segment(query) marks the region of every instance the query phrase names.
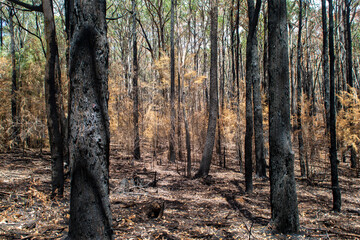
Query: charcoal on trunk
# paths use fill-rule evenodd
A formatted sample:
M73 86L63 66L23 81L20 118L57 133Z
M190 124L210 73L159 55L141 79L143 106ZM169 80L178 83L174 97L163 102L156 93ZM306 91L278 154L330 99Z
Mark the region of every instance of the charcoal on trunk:
M71 178L70 213L69 234L70 239L112 239L112 220L109 197L109 148L110 144L109 129L108 102L108 50L106 19L106 0L91 0L87 1L73 0L70 5L71 12L69 22L73 30L70 40L70 57L69 66L70 88L69 127L69 143Z
M286 0L270 0L269 3L268 23L269 43L269 132L270 154L270 198L272 214L272 220L277 230L283 233L297 232L299 228L299 221L297 200L296 185L294 174L294 154L292 150L290 117L289 76L289 69L287 29L287 19Z

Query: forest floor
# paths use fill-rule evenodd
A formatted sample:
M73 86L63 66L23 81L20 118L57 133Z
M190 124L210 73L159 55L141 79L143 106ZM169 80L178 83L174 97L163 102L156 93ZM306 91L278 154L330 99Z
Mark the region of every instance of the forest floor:
M296 167L298 201L300 222L300 233L292 235L279 235L272 229L268 179L254 178L254 192L249 194L244 191L244 174L239 172L239 163L233 158L227 157L227 168L212 164L210 178L193 180L184 177L184 163L170 164L166 159L168 154L165 150L155 158L150 154L143 154L143 160L133 162L131 156L117 146L112 144L110 162L110 196L113 218L114 239L360 239L360 179L356 177L356 172L349 168L349 163L339 163L340 184L342 193L342 212L337 214L332 211L332 195L330 181L330 169L327 163L318 161L318 167L312 167L313 175L311 181L299 178L299 171ZM69 179L66 180L65 195L63 199L49 199L51 177L49 152L44 152L41 156L37 150L28 150L24 152L0 153L0 239L62 239L67 235L69 216ZM147 213L154 202L164 203L164 212L161 218L148 218ZM133 185L134 171L142 181L137 181L138 185ZM154 172L156 172L156 187L147 186L154 178ZM194 162L194 172L199 162ZM129 185L124 184L127 178Z

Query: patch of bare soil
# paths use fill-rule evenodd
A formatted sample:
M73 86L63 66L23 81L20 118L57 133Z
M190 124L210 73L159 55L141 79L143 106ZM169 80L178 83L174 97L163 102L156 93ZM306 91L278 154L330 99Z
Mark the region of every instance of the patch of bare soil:
M254 178L254 192L250 194L244 193L244 174L239 172L239 162L228 155L226 159L226 168L219 167L215 162L211 168L211 178L192 180L184 176L185 163L170 164L167 160L167 152L159 153L156 158L151 154L142 153L143 161L134 161L120 146L112 145L110 169L110 199L112 204L114 239L360 239L360 180L350 168L348 163L340 163L340 182L342 193L342 213L332 212L332 195L330 181L330 168L324 160L313 163L311 181L297 177L298 198L301 228L298 234L282 235L272 231L271 214L269 199L269 179ZM26 151L24 155L20 153L0 154L0 239L62 239L67 234L69 214L69 180L67 179L64 199L50 200L50 163L48 154L39 156L37 152ZM194 162L193 172L197 169L199 162ZM200 160L200 155L192 157ZM296 176L300 175L296 166Z

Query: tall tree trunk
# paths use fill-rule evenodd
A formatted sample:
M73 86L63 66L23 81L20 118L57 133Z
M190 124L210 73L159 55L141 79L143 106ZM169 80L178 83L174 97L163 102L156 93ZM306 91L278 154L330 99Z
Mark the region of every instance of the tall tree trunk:
M171 25L170 42L171 46L170 55L171 79L170 94L170 124L171 122L170 131L169 152L169 161L173 163L176 159L175 146L175 115L175 59L174 38L174 17L175 0L171 0Z
M253 166L252 168L252 154L253 132L253 126L252 95L252 85L256 74L254 65L256 65L255 61L257 60L254 54L254 45L257 44L254 40L256 25L255 28L252 26L254 19L255 13L254 8L254 4L252 0L248 0L248 19L249 19L247 43L246 48L246 123L245 146L245 178L246 192L252 192L253 188L252 177ZM254 33L250 31L255 31Z
M240 38L240 34L239 30L240 26L239 27L240 17L240 0L237 0L237 9L236 13L235 30L236 39L235 56L235 60L236 80L236 96L237 102L236 102L238 107L237 108L239 112L240 110L240 63L241 53Z
M140 147L139 125L139 99L138 78L138 69L137 48L137 43L136 22L136 0L132 0L133 23L132 29L133 41L133 90L132 88L133 94L133 113L134 135L134 150L133 154L135 159L138 160L141 158Z
M2 48L3 44L3 20L1 14L0 16L0 48Z
M268 20L268 15L267 6L265 9L266 2L265 0L263 5L264 23L264 34L263 39L264 37L263 54L263 76L264 74L263 83L263 91L265 95L266 102L268 102L269 95L268 90L269 81L268 72L268 67L269 63L268 58L268 35L267 31L268 27L268 23L267 18Z
M12 74L12 78L11 99L11 105L12 121L13 125L12 134L12 139L14 142L14 146L17 148L20 142L20 135L19 137L20 132L19 121L18 96L18 85L17 76L16 65L15 44L15 37L13 19L14 13L14 9L13 7L9 7L9 19L10 41L11 62Z
M331 144L330 149L331 178L332 185L333 201L333 210L340 213L341 207L341 195L338 178L337 152L336 139L336 113L335 86L334 65L335 61L334 48L334 28L333 13L333 9L332 0L329 0L329 44L330 66L330 140Z
M303 155L304 151L304 147L302 131L302 121L301 117L302 107L302 78L301 73L302 69L301 69L302 47L301 39L302 25L302 0L299 0L299 21L297 49L297 129L298 133L299 155L299 159L300 165L301 177L304 177L306 172L305 171L306 169Z
M322 16L323 36L323 49L322 53L323 67L323 78L324 84L323 82L324 88L324 102L326 122L327 131L329 131L329 127L330 119L329 121L330 115L330 98L329 79L329 75L328 46L328 34L327 23L326 4L326 0L322 0Z
M73 0L72 4L73 10L70 14L70 23L73 28L70 44L70 62L69 74L70 78L69 131L69 145L71 169L70 221L69 226L69 238L74 239L112 239L112 220L109 197L109 155L110 141L108 107L108 55L109 51L107 38L106 13L106 0L91 0L85 1Z
M59 63L58 44L57 46L56 32L53 9L53 5L51 0L43 0L42 2L44 17L45 36L47 45L46 55L45 78L45 92L46 102L47 118L51 156L52 178L52 196L58 195L63 196L64 182L63 164L64 162L64 149L66 142L64 138L63 117L63 113L61 91L61 72Z
M234 7L234 0L232 0L232 2L230 12L230 39L231 59L231 79L229 96L231 101L231 106L234 107L235 105L235 92L236 80L235 53L235 26L233 17Z
M353 74L352 52L352 39L351 35L350 10L351 0L345 0L345 11L344 15L345 19L345 39L346 59L346 68L347 84L352 88L354 87ZM351 153L351 159L350 157L351 163L351 168L356 168L357 166L356 152L353 146L352 145L350 149ZM353 90L349 89L348 89L350 93Z
M257 27L261 6L261 0L256 1L256 8L254 9L252 11L252 17L253 19L251 25L252 28L251 33L251 41L252 47L251 54L253 54L250 64L251 64L252 72L251 74L253 86L253 104L254 112L253 110L254 118L254 126L255 148L256 170L256 175L261 178L266 177L266 164L264 150L263 127L263 122L261 94L261 88L259 60L258 48L257 33ZM253 3L252 4L252 8L254 8Z
M287 17L286 0L269 0L269 11L268 15L269 19L268 25L269 35L269 91L270 96L269 101L269 132L270 154L270 196L272 215L272 219L276 229L282 233L286 233L297 232L299 228L299 221L297 200L296 185L294 174L294 154L292 150L291 135L290 112L289 81L288 35L287 30Z
M217 81L218 83L217 74L217 37L218 17L218 13L217 0L211 0L210 13L211 24L210 37L211 46L210 77L210 104L208 126L206 140L201 162L200 167L198 171L194 177L197 178L201 177L205 177L209 174L215 138L216 126L218 111L218 90Z

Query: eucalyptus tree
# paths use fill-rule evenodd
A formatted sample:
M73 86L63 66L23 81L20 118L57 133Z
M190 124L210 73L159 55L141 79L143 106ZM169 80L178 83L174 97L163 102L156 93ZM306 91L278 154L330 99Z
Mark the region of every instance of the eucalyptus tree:
M10 43L11 65L12 71L11 77L12 81L11 94L11 111L13 127L12 130L12 139L16 147L19 145L20 141L19 113L18 94L18 84L16 66L16 56L15 43L15 39L14 20L13 22L14 15L14 11L15 11L13 6L9 6L8 8L9 14L9 23L10 39Z
M301 102L302 96L302 77L301 73L302 71L301 67L302 49L301 37L302 33L302 1L304 0L299 0L299 23L298 32L297 53L297 125L298 137L299 153L299 157L301 176L305 176L305 164L303 155L304 151L303 135L302 132L303 131L302 126L302 100Z
M42 5L32 5L16 0L7 0L13 3L23 7L31 11L42 12L44 16L44 24L46 44L46 55L45 78L45 87L46 109L51 155L52 179L52 196L58 195L63 196L64 182L63 164L64 160L64 145L67 144L65 140L65 128L64 123L62 120L64 115L63 111L61 91L61 75L59 57L53 8L52 0L42 0Z
M340 212L341 208L341 193L339 185L338 176L338 163L337 156L336 125L336 115L335 84L335 72L334 66L335 62L334 45L334 28L333 9L333 5L332 0L329 0L329 42L330 74L330 119L329 117L330 122L329 124L330 130L330 155L331 173L331 177L333 200L333 210L336 212Z
M330 99L329 78L329 52L328 45L329 37L328 39L327 19L326 4L326 0L322 0L322 19L323 41L322 58L323 64L322 62L323 68L323 75L324 97L324 101L325 115L327 133L329 131L330 117Z
M169 161L171 162L175 162L176 157L175 150L175 100L175 49L174 40L175 10L176 0L171 0L171 23L170 44L170 69L171 67L170 74L170 107L170 131L169 152Z
M272 220L277 230L283 233L297 232L299 229L299 220L295 178L294 173L294 154L292 150L291 135L290 112L289 81L288 35L287 28L287 13L286 0L269 0L268 24L269 44L269 133L270 155L270 197L272 216Z
M260 151L263 151L263 141L258 141L260 136L262 139L262 118L260 84L260 75L258 51L257 32L257 26L260 10L261 0L257 0L255 9L254 0L248 0L248 16L249 20L246 53L246 124L245 147L245 173L246 191L251 192L253 188L252 181L252 142L254 126L254 122L256 119L257 127L261 129L254 129L259 136L255 136L257 147L255 144L256 152L256 158L257 168L260 167ZM254 113L256 110L256 118L253 112L253 102L254 104ZM263 162L265 161L263 153L262 155ZM258 95L255 97L253 99L253 95ZM261 167L265 170L265 166ZM261 119L261 124L258 123Z
M138 56L137 43L136 22L136 0L132 0L132 18L133 22L132 23L133 51L133 90L132 88L133 94L132 93L133 101L133 114L134 136L134 145L133 154L135 159L138 160L141 158L140 149L139 123L139 99L138 78L138 74L139 76L138 69Z
M218 83L217 51L218 51L217 46L218 46L217 41L218 15L218 0L210 0L210 22L211 20L210 31L211 57L210 64L210 99L209 101L210 105L209 112L208 125L206 139L201 162L200 167L194 177L196 178L208 176L210 169L211 162L212 158L212 154L215 140L216 126L218 111Z
M351 14L351 0L345 0L344 23L345 21L345 38L346 60L346 73L347 83L351 89L354 87L353 70L352 48L351 26L350 16ZM351 146L351 168L356 168L357 166L356 152L353 146ZM349 88L349 92L352 91Z
M70 80L69 105L69 144L71 175L70 211L69 232L69 239L112 239L112 217L109 198L109 160L110 140L108 106L108 56L109 50L107 38L106 5L106 0L90 0L86 1L76 0L70 0L67 10L69 32L70 42L69 75Z

